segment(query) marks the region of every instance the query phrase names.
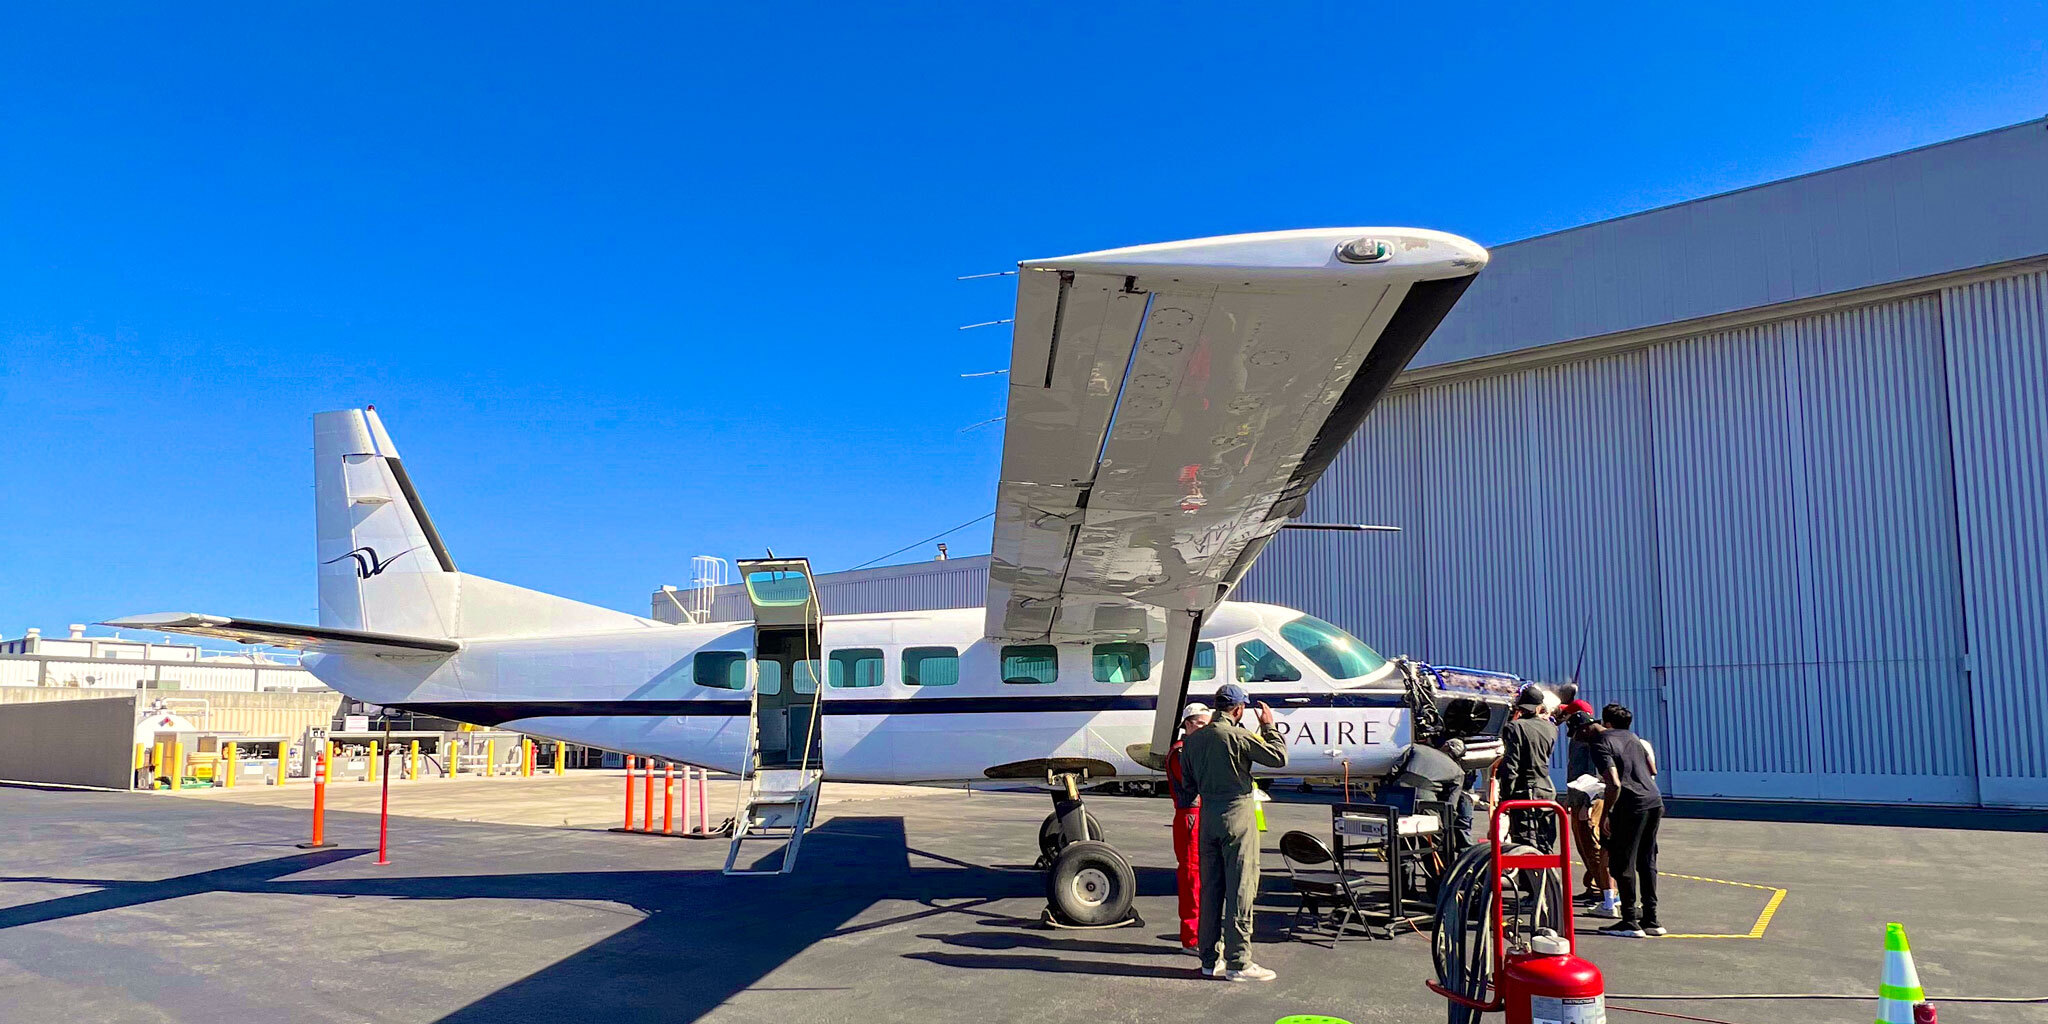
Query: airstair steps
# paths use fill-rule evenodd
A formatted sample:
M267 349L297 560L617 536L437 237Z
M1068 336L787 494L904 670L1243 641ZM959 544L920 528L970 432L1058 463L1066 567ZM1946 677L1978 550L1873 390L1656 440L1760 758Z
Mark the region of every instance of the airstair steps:
M824 773L815 769L760 769L743 782L741 805L737 814L723 874L728 875L776 875L788 873L794 869L802 838L814 819ZM741 864L742 847L749 843L779 842L783 843L779 865L771 871Z

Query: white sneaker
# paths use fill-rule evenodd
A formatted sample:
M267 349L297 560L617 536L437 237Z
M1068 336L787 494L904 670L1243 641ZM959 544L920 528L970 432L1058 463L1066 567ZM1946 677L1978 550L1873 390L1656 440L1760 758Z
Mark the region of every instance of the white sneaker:
M1206 978L1214 978L1219 977L1221 973L1221 969L1219 965L1205 965L1200 968L1201 975Z
M1644 931L1647 936L1656 937L1664 936L1668 934L1668 929L1660 925L1654 925L1645 927Z
M1609 919L1617 919L1621 917L1618 895L1609 892L1599 904L1588 912L1591 916Z
M1248 982L1252 981L1265 982L1274 980L1277 976L1275 972L1256 964L1248 962L1243 968L1223 970L1222 975L1226 980L1237 982L1241 981Z

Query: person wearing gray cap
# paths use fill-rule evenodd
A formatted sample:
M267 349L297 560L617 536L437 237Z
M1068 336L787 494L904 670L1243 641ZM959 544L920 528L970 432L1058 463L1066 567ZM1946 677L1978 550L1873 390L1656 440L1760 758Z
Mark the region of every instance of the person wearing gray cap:
M1286 764L1285 741L1277 729L1271 708L1261 701L1257 705L1258 733L1245 729L1240 722L1251 699L1243 687L1232 682L1218 689L1212 722L1182 741L1183 771L1200 797L1199 858L1201 881L1198 940L1202 975L1236 981L1271 981L1275 973L1249 960L1254 905L1260 880L1260 842L1256 826L1253 763L1279 768Z
M1553 800L1555 793L1550 774L1550 764L1557 738L1557 727L1544 714L1547 694L1537 684L1529 683L1522 687L1517 697L1512 720L1501 729L1502 756L1496 771L1500 800ZM1548 852L1555 846L1551 817L1538 811L1510 812L1509 834L1514 842Z

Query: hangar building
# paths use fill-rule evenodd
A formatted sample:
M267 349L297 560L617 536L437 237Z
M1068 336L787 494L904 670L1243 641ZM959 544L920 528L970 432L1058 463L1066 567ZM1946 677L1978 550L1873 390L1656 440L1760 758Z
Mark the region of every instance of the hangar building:
M1386 653L1562 680L1579 659L1589 698L1632 705L1676 796L2048 807L2048 186L2048 118L1799 177L1493 247L1493 261L1312 492L1307 520L1400 525L1401 534L1283 533L1233 596L1297 607L1336 622ZM979 605L987 559L963 558L821 577L828 613ZM713 617L745 617L740 596L719 594ZM655 614L674 619L680 605L657 592Z

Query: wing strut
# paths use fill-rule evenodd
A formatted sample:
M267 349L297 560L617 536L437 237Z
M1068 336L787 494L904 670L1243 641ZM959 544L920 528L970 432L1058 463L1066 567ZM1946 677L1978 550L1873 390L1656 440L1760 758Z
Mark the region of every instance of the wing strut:
M1179 712L1186 701L1203 618L1202 611L1172 610L1167 612L1166 623L1167 630L1163 648L1165 657L1150 743L1129 747L1126 752L1133 760L1154 770L1164 770L1166 754L1170 749L1180 721Z

